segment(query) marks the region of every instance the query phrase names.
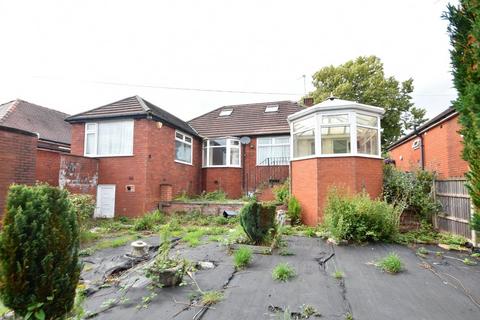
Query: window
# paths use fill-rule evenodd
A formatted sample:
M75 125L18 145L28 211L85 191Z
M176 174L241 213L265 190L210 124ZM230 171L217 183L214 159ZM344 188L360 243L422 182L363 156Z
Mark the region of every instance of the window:
M234 109L224 109L220 112L219 116L230 116L232 114L233 110Z
M271 112L278 112L279 106L277 105L267 105L265 111L266 113Z
M357 153L361 154L372 155L379 155L379 150L378 127L378 118L373 116L366 115L360 114L356 114L357 124Z
M414 149L418 149L420 146L420 139L417 139L413 142L412 147Z
M295 122L293 125L293 157L304 157L308 156L315 155L315 130L316 124L315 117L311 117Z
M188 164L192 164L192 137L189 136L182 133L176 130L175 135L175 161Z
M94 123L86 123L85 128L85 156L118 156L133 155L133 120L127 120L125 121L109 121Z
M217 139L205 140L203 144L203 166L206 167L224 166L239 167L240 165L240 143L238 139Z
M329 126L327 127L321 127L321 136L322 154L333 154L350 153L351 146L350 145L350 126Z
M290 138L287 136L283 136L279 137L263 137L257 139L257 165L288 165L290 158Z

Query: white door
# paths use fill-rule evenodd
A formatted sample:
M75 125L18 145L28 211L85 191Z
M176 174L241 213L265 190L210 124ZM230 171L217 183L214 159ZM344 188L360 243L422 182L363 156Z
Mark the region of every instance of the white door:
M95 218L113 218L115 210L115 185L108 185L97 185L97 200L96 207L94 215Z

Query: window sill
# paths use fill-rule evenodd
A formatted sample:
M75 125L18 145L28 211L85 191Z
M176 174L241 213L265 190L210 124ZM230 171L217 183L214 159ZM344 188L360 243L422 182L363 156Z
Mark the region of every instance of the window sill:
M174 160L174 162L185 165L188 165L193 166L193 164L191 163L185 162L178 160Z
M289 166L289 163L285 164L269 164L271 165L267 164L256 164L257 167L264 167L279 166Z
M84 157L94 158L98 158L119 157L132 157L135 155L131 154L115 155L90 155L84 154Z
M237 166L225 165L220 165L218 166L203 166L201 167L206 169L210 168L242 168L241 166Z
M290 161L305 160L305 159L320 158L334 158L353 157L359 157L368 158L379 159L383 159L382 157L377 155L357 154L323 154L321 155L314 155L302 157L294 158Z

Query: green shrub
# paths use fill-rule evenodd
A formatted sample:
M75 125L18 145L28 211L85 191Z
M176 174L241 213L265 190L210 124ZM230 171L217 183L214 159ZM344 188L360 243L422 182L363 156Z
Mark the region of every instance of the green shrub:
M325 210L325 224L328 231L335 239L359 242L368 241L390 240L398 233L398 211L392 206L383 201L371 200L367 194L360 194L353 196L344 196L340 194L334 189L329 194Z
M156 225L165 223L165 218L164 214L160 211L159 210L155 210L154 212L148 213L141 217L136 220L133 228L134 228L135 231L154 230L153 229Z
M70 194L68 197L71 203L72 203L73 209L77 217L80 229L84 229L86 227L86 223L89 219L93 217L93 215L96 205L94 197L90 195L84 194Z
M287 215L291 220L292 224L297 224L300 222L301 218L301 207L299 201L295 198L297 197L291 196L288 202L288 208Z
M283 184L275 186L273 189L274 196L277 203L281 203L287 205L289 201L290 194L289 185L289 180L287 179Z
M202 199L208 201L224 201L228 199L227 195L223 190L219 189L202 195Z
M403 267L403 266L402 262L397 254L392 252L382 259L377 263L377 266L384 271L391 273L397 273L401 271Z
M271 205L263 205L255 201L247 203L241 210L240 215L240 223L245 233L250 240L254 243L258 244L262 242L269 234L270 229L273 229L275 225L275 206Z
M389 203L400 207L406 211L417 215L422 219L430 220L432 215L440 211L440 207L439 203L435 201L432 194L433 192L432 188L435 175L427 171L420 170L410 173L404 172L391 165L384 165L383 195L388 204Z
M273 269L272 274L272 278L275 280L285 282L289 280L295 276L296 274L294 269L287 263L280 263Z
M5 305L15 311L16 315L23 317L33 316L30 312L36 313L37 318L43 315L45 319L56 319L61 318L71 310L74 303L76 287L79 279L81 267L78 262L79 240L79 233L77 217L68 198L68 191L46 185L27 186L21 185L12 185L9 190L5 215L3 222L3 230L0 236L0 298Z
M252 257L252 252L249 248L245 247L240 247L234 254L234 264L237 269L241 269L246 267L250 264Z

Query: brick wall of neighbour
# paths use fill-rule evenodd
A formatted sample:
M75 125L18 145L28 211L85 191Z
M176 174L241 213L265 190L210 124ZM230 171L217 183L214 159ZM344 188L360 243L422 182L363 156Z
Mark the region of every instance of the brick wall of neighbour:
M206 215L223 215L224 210L239 212L244 205L244 203L215 203L201 202L203 203L180 202L174 201L168 206L163 207L162 210L170 214L180 212L191 212L196 211Z
M2 127L0 125L0 216L2 216L5 208L5 201L9 186L13 183L22 184L34 184L36 175L36 161L37 135L19 130Z
M463 177L468 170L468 164L461 157L463 147L462 142L462 136L457 132L461 129L458 120L458 116L455 116L431 128L422 135L424 142L424 158L425 170L434 171L438 174L439 178L444 178ZM420 168L421 148L413 149L412 145L415 140L420 139L417 137L413 137L390 151L390 158L394 159L397 167L405 171L411 171Z
M234 199L240 198L242 195L242 168L204 168L202 176L203 185L203 189L207 192L211 192L217 190L222 190L227 193L228 197Z
M57 180L59 186L68 190L73 193L89 194L95 197L96 195L96 190L98 182L98 177L99 161L95 158L89 158L81 156L65 154L60 154L59 167L57 174Z
M36 162L36 181L47 183L52 186L58 186L60 166L60 159L61 153L56 151L52 151L37 149Z
M376 198L381 195L383 176L382 169L383 161L380 159L376 159L360 157L340 157L336 158L317 158L294 161L292 163L292 193L299 201L302 207L302 219L305 224L311 225L315 225L323 221L324 213L324 208L329 192L333 186L349 193L367 192L372 198Z

